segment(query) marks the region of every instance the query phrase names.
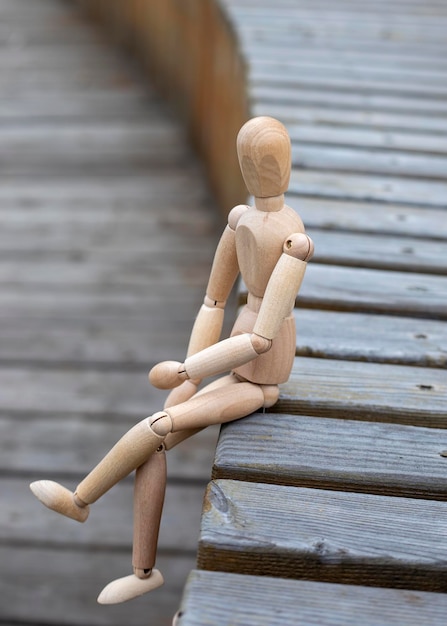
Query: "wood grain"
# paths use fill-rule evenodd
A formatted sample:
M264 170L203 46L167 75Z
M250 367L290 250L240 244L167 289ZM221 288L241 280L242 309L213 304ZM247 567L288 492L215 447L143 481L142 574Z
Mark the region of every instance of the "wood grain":
M307 358L297 358L289 381L281 386L280 398L274 410L280 412L372 421L391 422L419 426L441 428L447 428L445 402L447 381L444 371L431 368L411 367L379 363L369 363Z
M379 589L305 581L296 581L274 578L195 570L189 575L180 609L182 614L177 626L217 626L230 623L234 626L257 626L262 623L271 626L288 626L293 623L318 624L322 626L333 626L335 622L351 626L360 623L369 626L379 623L383 626L400 626L404 623L410 626L418 626L422 623L429 623L435 626L443 626L447 603L445 595L426 592L405 591L393 589Z
M442 321L405 317L319 310L299 308L295 310L297 329L297 356L302 356L359 361L368 361L443 368L447 368L447 325Z
M398 425L312 417L284 414L256 413L236 424L224 425L220 436L213 467L213 477L264 483L289 485L410 497L445 500L447 493L445 481L447 461L442 455L447 447L447 432L439 429L417 428ZM283 454L288 449L293 450L293 454Z
M447 571L443 554L445 547L438 539L445 535L446 502L441 502L270 485L218 480L210 484L205 502L199 545L198 564L201 569L268 576L275 576L351 584L444 592L447 587Z
M288 199L288 203L295 208L302 218L308 229L316 228L334 231L384 234L397 237L425 237L435 240L445 241L447 237L447 222L445 209L434 209L424 206L419 208L406 205L385 204L378 202L359 202L353 199L345 201L327 198L299 197L292 195Z
M297 299L297 304L308 308L377 313L447 320L447 308L445 304L447 296L447 284L445 277L426 274L347 267L320 264L309 262L305 277ZM244 302L246 291L245 286L241 282L240 289L240 300Z

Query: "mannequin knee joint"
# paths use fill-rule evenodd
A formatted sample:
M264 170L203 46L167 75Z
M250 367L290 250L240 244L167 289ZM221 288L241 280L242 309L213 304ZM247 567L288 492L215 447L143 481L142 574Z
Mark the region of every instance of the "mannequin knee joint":
M149 423L150 427L157 435L161 436L165 436L172 431L172 422L171 418L167 412L163 411L153 414L149 419Z
M264 395L264 402L263 407L268 408L272 407L277 401L279 397L279 387L276 385L261 385L261 388Z

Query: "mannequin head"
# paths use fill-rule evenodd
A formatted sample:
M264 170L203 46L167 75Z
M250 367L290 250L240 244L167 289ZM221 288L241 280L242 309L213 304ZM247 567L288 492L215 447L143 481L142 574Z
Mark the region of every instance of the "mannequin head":
M254 197L263 198L278 196L286 192L289 184L291 165L291 146L289 136L284 126L274 118L264 116L251 119L239 131L237 139L237 149L240 167L247 189Z

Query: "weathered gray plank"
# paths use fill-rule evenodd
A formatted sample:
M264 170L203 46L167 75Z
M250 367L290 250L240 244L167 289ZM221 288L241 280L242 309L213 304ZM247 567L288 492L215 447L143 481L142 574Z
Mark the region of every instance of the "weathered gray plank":
M309 263L306 274L306 278L300 291L298 303L327 309L350 310L409 315L431 318L447 319L447 282L445 277L418 273L412 273L356 268L340 267Z
M288 128L291 140L297 144L297 150L304 144L327 147L329 145L371 148L389 151L393 154L397 151L404 151L411 154L416 153L425 159L426 154L447 154L447 142L445 137L431 134L389 131L385 132L378 130L339 128L327 125L315 126L295 125ZM369 151L370 158L374 156ZM372 161L371 166L375 166Z
M159 103L152 92L148 89L138 88L132 89L132 94L125 92L118 92L111 86L103 89L73 90L69 97L65 97L66 92L60 93L56 91L40 90L37 86L34 90L22 89L18 86L13 92L4 93L0 94L0 119L2 123L9 122L16 123L20 121L28 123L31 121L48 122L52 120L56 122L64 119L85 120L100 119L104 121L113 119L122 120L127 113L135 120L144 120L149 113L159 115Z
M239 481L220 480L210 483L204 507L199 545L198 568L209 570L343 583L445 592L447 588L447 566L445 517L447 505L442 502L271 485L263 485Z
M321 626L332 626L336 625L355 626L361 622L365 626L400 626L404 623L408 626L419 626L423 623L433 626L443 626L447 607L446 595L427 592L404 591L393 589L379 589L305 581L295 581L273 578L194 570L188 577L180 608L182 614L178 622L178 626L257 626L289 626L293 624L317 624Z
M404 131L395 131L389 123L390 128L386 129L386 133L379 128L350 128L347 119L342 130L328 124L321 124L327 128L329 137L334 133L347 131L348 137L356 132L363 138L371 143L379 141L369 135L380 137L391 135L395 141L399 140L402 145L413 145L417 142L418 124L419 116L424 114L442 118L445 118L447 108L444 101L420 97L402 96L398 94L385 94L372 92L367 94L339 89L313 89L309 87L304 90L297 90L290 87L277 85L273 87L262 81L257 82L253 80L251 84L251 91L256 102L278 106L315 107L319 109L334 109L338 111L348 110L353 112L353 125L360 112L390 113L399 114L408 128ZM420 145L438 145L437 139L428 132L421 132ZM412 129L411 124L412 119L405 119L409 116L416 116ZM396 116L396 126L401 126ZM441 145L444 137L439 137L439 142ZM314 129L318 134L318 127L308 127ZM294 137L299 131L292 131ZM307 125L303 122L304 127L306 132ZM293 109L288 109L291 114Z
M445 209L434 209L426 207L416 207L368 202L347 201L325 198L297 197L293 195L287 200L300 214L307 228L316 228L357 232L376 233L391 235L398 237L424 237L443 240L447 238L447 218Z
M312 262L347 266L362 267L411 272L447 275L447 241L434 241L430 239L416 238L400 238L387 236L327 231L309 228L308 232L315 244L315 253ZM447 212L443 220L447 223Z
M18 286L29 284L52 286L55 291L60 289L61 295L65 290L90 289L97 289L138 292L137 288L150 290L151 282L161 281L165 289L174 289L184 281L192 287L204 287L209 273L210 265L209 250L199 248L193 257L188 244L181 249L174 248L176 242L172 242L172 249L157 250L157 245L154 250L121 252L119 256L113 251L89 250L83 249L57 253L35 251L21 255L10 261L4 261L0 268L0 283Z
M235 424L224 425L220 436L213 468L213 478L217 478L345 491L351 491L389 495L445 500L447 493L447 459L441 455L447 451L447 431L396 425L291 415L286 414L256 413ZM294 454L284 453L292 449Z
M63 481L68 486L75 487L83 476L89 472L125 432L146 415L161 409L161 404L157 405L148 403L144 412L134 418L129 415L121 417L111 410L108 414L100 414L90 411L82 413L80 409L67 410L41 411L37 408L30 407L22 409L20 413L3 409L0 415L1 442L0 447L2 452L0 466L2 474L23 477L27 484L33 480L52 478ZM214 427L205 430L186 440L168 453L168 476L173 480L193 481L201 485L210 476L218 429ZM16 393L24 393L22 388Z
M171 626L173 616L179 605L185 580L195 561L193 557L174 557L164 554L156 561L165 578L165 585L153 592L129 603L105 607L96 603L96 596L108 582L131 572L129 555L125 552L65 550L45 548L7 546L1 545L0 550L1 559L0 594L2 601L2 619L5 624L31 623L48 624L69 624L73 626L138 626L149 621L161 626Z
M396 423L428 427L447 428L446 400L447 396L447 379L445 371L432 368L412 367L379 363L369 363L324 359L297 358L289 381L281 386L280 398L273 411L277 412Z
M281 11L271 16L257 20L256 12L251 13L245 21L237 9L233 12L238 20L238 30L247 38L252 37L258 39L260 34L269 41L277 41L285 38L292 39L294 35L313 39L322 44L343 38L349 38L361 48L364 41L370 43L385 40L399 41L398 45L401 49L400 42L409 45L410 49L418 47L431 49L442 47L445 43L444 32L445 26L444 21L440 16L430 24L421 28L417 20L412 23L402 23L395 20L389 22L384 15L376 21L353 20L347 23L342 17L338 20L324 20L324 14L316 15L308 19L295 20L287 15L287 11Z
M394 314L447 320L447 281L444 276L437 276L426 274L344 267L320 264L309 262L297 301L299 306L345 311ZM247 288L241 283L240 290L240 297L243 302Z
M252 108L253 115L269 115L279 118L283 123L290 124L302 123L307 124L331 124L341 126L368 128L376 128L380 130L409 131L420 131L426 133L445 133L445 115L436 115L430 114L424 115L423 111L418 114L414 113L407 113L403 114L396 111L376 110L374 106L367 106L354 109L340 105L333 107L328 107L321 103L314 104L286 103L267 100L254 101ZM370 98L370 94L366 94L364 98Z
M446 59L424 50L413 49L413 52L408 51L400 54L399 51L386 50L381 47L376 49L362 50L350 45L348 41L344 47L342 41L334 41L332 46L319 46L310 40L307 46L298 38L296 42L290 41L286 42L285 46L280 44L275 46L268 42L257 41L253 40L243 42L244 53L250 56L255 61L283 60L284 46L289 52L288 60L293 60L294 66L301 65L306 67L325 68L331 67L343 69L354 68L367 73L382 73L386 75L394 74L401 70L404 76L418 74L427 78L442 79L443 73L447 68Z
M32 316L38 319L63 319L69 322L80 317L88 324L92 321L100 323L103 316L116 319L128 316L129 321L139 318L157 322L163 319L173 323L179 322L191 326L192 317L186 312L196 313L203 299L204 288L190 284L189 289L181 293L182 304L179 308L178 293L171 284L154 283L144 289L138 288L126 289L122 284L119 290L113 288L91 286L77 289L62 288L62 283L55 286L29 283L20 285L2 285L0 297L2 317L14 317L18 320L25 320ZM150 342L146 344L150 351Z
M0 130L0 141L4 147L0 160L0 167L3 175L19 175L30 173L35 176L45 172L55 174L74 169L91 175L93 169L103 173L118 168L121 173L129 170L134 172L141 168L157 169L168 166L179 166L191 159L191 154L182 131L160 115L157 123L153 122L143 123L126 122L122 124L115 123L67 124L35 124L26 128L10 126Z
M381 174L385 176L397 176L424 179L445 180L447 176L447 159L443 156L411 154L403 150L396 150L392 151L377 149L372 150L358 147L322 145L317 146L304 143L299 143L292 146L292 153L293 167L307 169L314 169L324 171L340 172L365 173L373 175Z
M394 316L362 314L358 313L329 311L299 308L295 310L297 329L297 355L324 358L395 363L425 367L447 368L447 323L432 320Z
M145 318L132 316L108 317L91 315L91 311L83 310L81 318L65 318L68 308L64 311L48 302L48 310L30 317L24 316L25 308L21 309L22 319L15 317L2 317L0 327L1 363L33 365L54 364L61 366L65 364L118 368L149 368L151 363L173 358L184 359L187 350L188 336L191 329L194 312L188 303L183 308L184 320L179 315L168 314L163 317L163 309L160 305L157 317L149 315L149 309ZM36 302L27 300L28 306Z
M30 176L23 178L5 178L0 188L0 208L3 220L15 222L26 230L28 224L56 222L69 229L79 220L92 224L96 222L103 223L105 219L122 224L128 219L133 220L138 219L151 221L163 226L172 226L178 221L185 228L185 222L190 219L190 227L186 232L191 232L193 223L198 220L200 233L202 231L204 222L210 220L213 224L213 217L207 214L207 208L213 205L203 185L187 183L200 174L196 163L192 160L182 168L169 168L144 172L144 174L127 172L121 176L116 172L113 176L97 174L91 177L78 175L74 172L69 176ZM178 217L183 208L181 202L187 202L188 211L183 211L183 218Z
M391 176L383 176L346 172L320 172L311 170L293 169L288 193L362 201L374 201L398 203L431 207L446 208L447 183L443 181L428 181L421 178L410 178Z
M251 65L251 75L255 81L269 82L273 85L280 83L285 85L292 84L297 87L304 84L313 87L317 87L354 90L358 93L364 90L370 90L379 93L385 92L407 94L414 97L423 92L424 97L437 99L447 94L443 86L446 75L445 71L435 72L419 71L415 69L398 71L389 69L385 71L356 65L314 64L296 59L293 55L289 57L280 56L254 59Z

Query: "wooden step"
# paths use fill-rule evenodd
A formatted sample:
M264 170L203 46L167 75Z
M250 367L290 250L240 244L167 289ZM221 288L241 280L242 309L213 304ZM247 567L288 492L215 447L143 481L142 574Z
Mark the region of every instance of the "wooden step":
M217 480L209 484L205 501L199 542L198 567L207 570L371 586L443 592L447 591L447 544L439 539L445 536L445 520L447 504L443 502L356 493L351 493L227 480Z
M419 626L424 623L433 626L444 626L447 607L447 596L433 593L391 589L373 589L365 587L280 579L266 576L253 576L195 570L189 575L182 602L177 626L258 626L262 624L270 626L289 626L293 624L317 624L321 626L333 626L337 624L352 626L360 623L365 626Z
M214 479L227 479L344 491L353 491L386 495L445 500L447 496L447 485L445 479L447 468L447 434L445 430L356 421L344 419L324 418L284 414L256 413L236 423L225 425L222 429L214 461L213 474ZM293 450L293 454L286 454L285 450Z

